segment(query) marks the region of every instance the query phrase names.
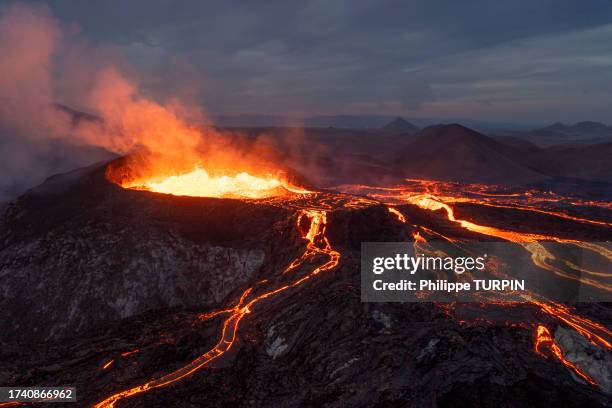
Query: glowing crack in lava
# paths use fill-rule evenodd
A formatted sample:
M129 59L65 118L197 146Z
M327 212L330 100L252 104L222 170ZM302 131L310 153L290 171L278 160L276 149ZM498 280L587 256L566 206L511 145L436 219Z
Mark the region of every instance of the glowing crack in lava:
M212 176L205 170L196 166L191 172L178 175L140 180L122 183L122 187L127 188L148 190L155 192L183 196L210 197L241 198L265 198L282 195L288 192L307 193L308 191L294 187L282 179L269 176L257 177L245 172L240 172L233 176L224 175Z

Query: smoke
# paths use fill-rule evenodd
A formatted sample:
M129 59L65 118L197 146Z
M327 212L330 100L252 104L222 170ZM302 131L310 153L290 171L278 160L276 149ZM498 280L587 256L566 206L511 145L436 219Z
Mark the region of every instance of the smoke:
M113 151L120 153L126 153L138 146L144 146L153 153L158 154L170 152L181 156L192 154L197 148L200 143L201 135L198 130L187 125L187 117L193 123L200 123L204 122L203 115L195 108L189 108L182 105L176 99L164 106L140 95L136 86L121 75L116 68L111 67L99 70L91 95L91 106L104 120L104 129L79 128L76 135L91 144L99 144Z
M56 48L56 44L61 36L61 31L46 8L26 6L22 4L16 4L2 11L0 19L0 52L3 60L0 66L0 93L4 101L0 106L0 118L6 123L14 125L19 129L38 134L42 130L39 126L47 122L49 111L45 109L39 112L40 108L52 102L51 58ZM42 120L32 120L38 116L43 116Z
M0 67L0 201L7 200L52 174L111 157L109 153L102 149L91 147L76 148L69 140L72 118L70 113L57 107L54 92L52 75L54 56L63 40L63 30L45 6L33 6L17 3L0 10L0 53L2 60Z
M300 130L290 131L281 137L277 134L252 137L237 133L221 132L210 126L202 108L194 104L186 104L173 97L157 100L140 90L135 71L120 54L117 47L90 44L80 33L77 26L60 24L47 7L17 3L0 10L0 53L3 59L0 71L0 201L13 197L24 189L40 182L49 175L136 151L146 153L134 156L148 158L142 167L147 167L141 175L151 176L186 170L198 164L210 169L249 171L256 174L281 165L307 171L311 177L318 175L316 162L320 148L304 141ZM192 77L175 83L177 90L193 89Z
M51 153L55 146L44 135L49 134L56 123L67 119L55 113L51 105L52 101L51 59L62 34L58 26L46 8L26 6L21 3L1 10L0 21L0 54L2 58L0 71L0 200L7 200L22 191L24 186L37 182L56 167Z
M53 16L47 7L17 3L0 10L0 54L4 60L0 67L0 175L0 200L13 196L23 186L30 185L55 172L110 157L110 153L124 154L141 148L152 154L177 157L195 162L198 148L202 141L202 132L187 123L206 123L200 108L182 105L177 99L171 99L162 104L142 95L136 81L128 79L121 71L121 65L126 65L114 52L89 45L85 40L74 37L74 26L62 26ZM65 107L71 106L71 100L84 107L94 115L85 114ZM87 63L95 59L99 64ZM63 94L60 89L70 91Z

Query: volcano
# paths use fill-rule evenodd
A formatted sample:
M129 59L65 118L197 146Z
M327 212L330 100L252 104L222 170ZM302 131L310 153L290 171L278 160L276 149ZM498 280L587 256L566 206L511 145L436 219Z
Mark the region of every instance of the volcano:
M0 235L0 407L213 408L612 407L612 173L610 127L593 121L521 133L521 120L536 121L552 114L603 116L610 30L598 28L599 20L558 7L557 14L530 4L527 20L517 7L470 6L390 8L312 2L286 6L254 4L150 4L95 8L90 3L11 1L0 10ZM459 116L481 129L506 128L493 137L454 122L419 128L397 116L410 113L420 125ZM501 11L520 20L521 32L502 33L505 24L479 24ZM568 46L550 48L552 32ZM572 47L590 40L598 46ZM510 114L518 123L499 122Z
M523 191L524 203L492 186L421 182L390 188L356 185L345 191L292 192L259 198L223 198L165 194L122 186L108 176L118 162L100 164L51 178L9 205L2 219L0 261L2 273L2 360L0 371L3 384L48 385L74 384L79 391L78 406L279 406L405 406L475 404L490 406L511 400L522 406L606 406L611 389L608 378L612 334L606 327L612 310L604 304L583 304L571 308L551 302L531 302L514 304L361 303L359 293L359 260L361 242L426 241L441 239L468 248L483 240L506 238L519 241L536 233L563 240L575 238L591 242L610 240L609 222L598 218L598 203L559 196L557 209L541 204L546 192ZM561 210L564 200L572 201L582 217ZM517 212L530 216L527 223L516 225ZM528 259L529 253L516 244Z

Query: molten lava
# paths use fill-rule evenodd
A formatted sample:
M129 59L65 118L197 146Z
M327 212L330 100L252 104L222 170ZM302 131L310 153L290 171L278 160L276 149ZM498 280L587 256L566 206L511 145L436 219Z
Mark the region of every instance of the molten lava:
M402 191L400 195L400 201L405 201L430 211L444 210L449 221L455 222L467 230L518 243L532 254L532 261L541 268L552 272L563 277L576 280L606 290L610 290L609 285L604 285L584 277L576 277L550 265L548 261L555 258L538 241L551 240L566 244L576 245L600 254L610 260L612 258L609 250L596 244L564 239L555 236L521 233L478 224L465 220L456 218L452 207L444 202L438 197L428 193L424 194L406 194ZM552 301L541 301L526 295L525 299L545 313L571 327L593 344L607 350L612 350L612 344L609 340L612 336L612 332L604 326L587 318L574 314L568 307ZM539 324L535 330L534 352L546 358L545 350L587 383L597 388L597 382L587 374L575 363L565 358L561 349L555 342L546 326ZM561 218L570 218L576 221L596 224L600 222L568 216L562 213L559 214L547 211L548 215L557 215ZM389 198L397 198L396 192L392 189L388 189L385 193L379 194L377 198L390 202ZM389 211L397 217L400 222L406 223L405 218L396 208L388 207ZM424 240L417 231L414 235L415 247ZM455 304L447 304L444 309L452 309ZM610 276L607 272L601 276Z
M277 178L269 177L256 177L245 172L241 172L232 177L226 175L212 176L204 169L196 167L193 171L184 174L169 176L164 178L130 182L122 185L126 188L144 189L155 192L183 196L241 198L265 198L284 194L290 190L288 184Z
M315 193L294 187L282 177L260 177L244 172L211 176L206 170L197 167L191 171L172 171L163 177L155 177L145 172L122 173L109 178L125 188L144 189L162 193L178 195L245 198L266 198L265 203L296 211L296 226L306 244L303 252L278 272L276 283L265 280L245 290L233 306L200 315L202 321L224 316L217 343L206 352L178 369L115 393L94 405L95 408L114 408L119 401L181 381L222 356L236 344L241 323L246 316L258 310L257 306L266 299L273 298L314 278L322 272L336 268L340 261L341 253L333 248L326 233L329 213L336 208L362 208L383 203L393 217L403 224L410 225L416 251L426 252L430 251L428 239L442 239L460 248L461 240L451 238L418 224L414 224L394 205L408 203L433 212L441 211L447 219L470 231L517 243L530 253L535 265L566 278L575 278L550 263L555 259L539 242L549 240L568 245L578 246L611 259L610 250L600 245L540 234L519 232L480 224L457 217L451 204L460 201L454 197L433 195L431 190L442 188L440 184L422 183L428 190L415 192L399 188L384 188L364 186L351 186L353 191L368 192L360 197L355 195L319 192ZM612 332L604 325L577 314L569 307L534 295L524 296L526 304L560 323L575 330L596 346L605 350L612 350ZM518 327L534 330L534 352L541 357L553 357L587 383L597 388L597 382L578 365L566 358L543 323L532 324L517 322ZM556 213L547 209L546 214L582 223L599 224L599 221L580 218L564 213ZM450 316L455 304L437 304ZM584 276L579 276L580 281L586 284L594 283ZM515 198L512 194L499 196L504 199ZM519 304L503 303L504 308ZM483 191L478 190L472 194L485 195ZM121 354L122 358L139 350ZM478 318L479 323L487 323L486 319ZM492 198L486 204L496 205ZM110 368L112 360L102 368ZM602 274L586 271L595 276Z
M223 167L207 166L200 166L199 162L188 160L168 161L168 157L134 153L110 164L106 170L106 179L126 189L146 190L154 192L179 196L210 197L246 199L260 199L287 196L293 194L308 194L312 192L288 180L287 172L274 167L262 162L227 164Z

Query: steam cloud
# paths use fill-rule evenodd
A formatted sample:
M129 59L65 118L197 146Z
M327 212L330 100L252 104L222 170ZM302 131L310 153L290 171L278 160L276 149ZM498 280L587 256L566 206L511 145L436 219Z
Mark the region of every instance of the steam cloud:
M3 59L0 69L0 202L9 199L52 174L65 171L142 149L156 158L156 163L176 170L173 164L213 166L218 169L263 170L271 163L307 173L312 181L319 173L317 162L327 154L324 147L305 142L302 128L293 128L281 135L277 134L251 137L236 133L220 132L209 126L201 107L185 104L174 98L160 102L144 94L139 88L138 83L125 73L134 71L115 48L90 45L78 32L78 27L61 25L47 7L16 3L0 10L0 53ZM175 85L180 89L185 87L180 83Z
M202 140L202 131L186 123L204 123L205 119L200 109L183 105L175 99L161 104L143 96L135 82L127 79L120 71L121 60L102 50L87 46L71 38L72 27L61 26L46 7L17 3L1 10L0 23L0 54L4 57L0 68L0 143L2 147L0 161L0 200L10 197L24 185L32 184L55 171L62 171L112 156L109 152L124 154L138 148L144 148L154 154L173 154L184 159L195 155ZM57 92L62 82L57 76L57 70L77 75L78 85L89 84L89 88L72 95L72 99L85 104L85 108L96 116L86 115L57 104L64 102L62 94ZM87 55L88 60L102 54L105 66L93 66L77 61L74 54Z

